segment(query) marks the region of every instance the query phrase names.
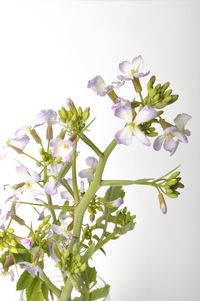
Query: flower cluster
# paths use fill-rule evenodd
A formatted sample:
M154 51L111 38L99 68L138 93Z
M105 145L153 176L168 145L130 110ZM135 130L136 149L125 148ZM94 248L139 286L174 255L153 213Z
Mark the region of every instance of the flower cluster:
M88 129L94 120L90 120L90 108L77 107L71 99L67 99L66 106L61 107L57 112L52 109L42 110L37 114L33 124L24 125L16 130L15 134L3 144L0 159L4 159L9 149L17 155L16 178L15 182L4 185L0 209L0 272L4 275L10 275L13 281L14 275L14 267L22 272L17 282L17 290L26 291L27 301L35 300L35 295L40 301L49 300L49 296L56 296L59 301L74 301L86 296L88 300L96 300L107 295L110 287L106 284L101 290L95 289L97 270L89 265L93 254L100 250L105 254L105 245L109 242L134 229L136 216L127 209L124 185L145 185L154 187L158 193L158 203L162 213L167 214L167 202L165 198L177 198L180 193L179 189L184 188L179 171L175 169L158 178L131 180L122 179L106 180L102 176L110 155L119 144L128 146L136 139L145 146L150 146L153 138L153 149L158 152L162 147L172 155L181 143L187 143L191 132L185 127L192 116L185 113L178 114L174 119L174 125L164 117L164 108L172 104L178 99L178 95L172 93L168 82L154 86L156 79L154 75L148 80L146 92L142 89L141 78L148 76L150 72L142 71L143 65L143 59L140 54L130 62L125 60L118 65L122 74L117 76L117 80L108 85L100 75L94 77L88 83L88 88L92 89L96 94L102 97L107 95L112 100L111 115L120 119L123 124L113 135L113 139L103 151L87 136ZM55 267L60 272L63 282L59 288L46 273L47 257L52 261ZM132 100L117 95L123 86L131 83L133 94ZM80 141L86 144L89 149L89 156L83 158L80 149ZM34 164L28 165L23 163L24 156ZM78 166L81 160L85 161L86 167L82 169ZM103 195L101 189L104 185L108 187ZM73 297L74 290L78 294L76 298ZM33 142L35 147L26 147ZM23 210L26 205L29 210ZM4 203L3 194L6 194Z

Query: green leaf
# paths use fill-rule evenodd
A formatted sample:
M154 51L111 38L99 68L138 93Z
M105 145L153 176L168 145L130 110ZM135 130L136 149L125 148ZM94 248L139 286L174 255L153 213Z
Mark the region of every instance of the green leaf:
M105 202L111 202L121 197L122 199L125 195L125 193L123 189L122 190L122 186L112 186L108 188L105 194L104 199Z
M28 288L31 284L33 280L33 278L29 272L25 270L21 275L16 285L16 290L22 290Z
M109 292L110 288L110 286L109 285L105 285L103 288L99 288L94 290L90 293L90 301L97 300L99 299L107 296Z
M95 283L96 281L96 277L97 273L95 268L94 267L90 267L89 264L86 269L82 274L82 277L86 285L86 287L89 287L91 283Z
M39 277L37 276L35 277L34 277L31 283L26 290L27 301L44 301L44 299L41 289L41 281Z

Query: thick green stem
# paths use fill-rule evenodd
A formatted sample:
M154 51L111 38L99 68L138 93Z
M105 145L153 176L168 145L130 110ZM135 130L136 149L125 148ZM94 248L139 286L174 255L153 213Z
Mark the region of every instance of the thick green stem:
M94 196L97 191L101 186L101 180L105 165L109 156L117 144L117 140L113 140L108 146L105 151L102 157L100 157L99 162L97 166L93 181L91 183L87 191L84 195L77 207L75 211L74 219L73 238L72 242L70 247L80 239L82 225L84 214L91 200ZM70 301L71 297L72 285L69 279L66 282L64 287L61 293L61 295L58 301Z
M104 156L103 155L103 154L91 140L86 136L82 133L80 133L78 134L81 139L91 148L92 148L95 153L100 157Z

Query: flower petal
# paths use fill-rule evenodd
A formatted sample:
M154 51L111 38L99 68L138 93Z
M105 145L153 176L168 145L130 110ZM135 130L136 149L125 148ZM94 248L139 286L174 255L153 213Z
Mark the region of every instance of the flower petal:
M178 141L176 141L172 138L166 138L164 142L164 148L165 150L170 152L170 155L173 155L175 152L178 146Z
M133 133L135 136L141 143L147 145L145 146L150 146L150 141L145 135L138 127L134 127L133 129Z
M145 122L147 122L153 119L157 114L156 110L155 110L149 106L147 105L145 105L142 109L137 115L134 120L134 123L137 125L141 124Z
M104 96L106 95L108 91L107 88L106 84L104 80L101 76L100 77L99 75L95 77L89 81L88 80L88 84L87 87L92 89L97 95Z
M124 61L119 64L119 68L121 72L129 77L129 75L132 69L132 65L131 63L127 61Z
M192 117L189 115L185 113L181 113L183 114L178 114L174 120L175 123L177 128L178 128L179 131L183 131L185 126L187 123Z
M133 133L132 128L128 126L124 127L126 128L121 129L115 134L115 138L119 144L130 145L132 141L132 137Z
M89 167L94 168L97 166L98 162L98 160L94 157L87 157L86 159L86 163Z
M17 167L16 168L17 172L21 178L25 181L29 180L29 177L31 176L29 176L27 167L26 167L22 165Z
M143 59L141 55L140 55L136 57L134 59L133 57L132 64L131 68L138 71L142 68L144 63Z
M165 137L164 135L161 135L157 137L154 141L153 146L154 150L159 151L161 148L164 141Z
M137 71L134 75L135 78L139 78L147 76L150 72L150 71L145 72L147 73L138 72Z
M113 106L114 111L114 115L119 118L124 120L125 121L127 122L125 123L131 123L133 118L133 115L131 106L129 102L125 103L127 104L121 104L123 105L118 104L115 106Z
M56 180L52 180L48 182L44 185L44 190L47 194L52 195L56 195L57 193L57 189L59 185L59 184Z

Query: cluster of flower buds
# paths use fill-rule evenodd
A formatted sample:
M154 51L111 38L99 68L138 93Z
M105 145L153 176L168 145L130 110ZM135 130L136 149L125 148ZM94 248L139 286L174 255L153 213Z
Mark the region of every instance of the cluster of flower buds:
M115 221L115 223L118 228L118 233L122 234L121 235L126 233L126 232L130 231L134 228L135 224L135 220L136 216L131 214L130 210L129 212L127 208L128 207L124 207L123 209L116 212Z
M90 215L90 220L91 222L94 221L95 217L98 212L103 212L103 209L102 202L101 198L96 198L96 197L92 199L88 207L88 209L87 209Z
M167 82L162 85L160 83L158 84L154 87L154 84L156 80L156 76L152 76L148 82L147 85L147 89L148 93L147 97L144 98L144 104L147 104L154 108L159 109L161 109L168 105L172 104L173 103L178 99L178 95L172 94L172 89L169 89L170 82Z
M162 186L165 190L165 193L168 197L173 198L177 198L179 196L180 192L177 190L180 188L184 188L184 186L181 182L180 172L179 171L175 171L177 172L172 173L168 178Z
M73 278L71 279L76 279L76 277L80 275L86 268L87 267L86 263L83 263L82 260L81 256L78 253L77 247L75 243L71 252L69 249L63 248L60 253L59 259L57 263L57 264L59 268L63 273L65 273L67 272L68 277L69 275Z
M4 249L8 250L12 253L18 253L16 246L17 242L16 240L16 236L14 234L14 230L13 228L9 228L2 231L0 233L0 252L4 251Z
M68 99L67 104L68 104L69 110L67 110L63 107L58 111L59 117L60 115L60 120L64 127L71 133L75 132L76 133L80 133L85 126L85 123L88 119L90 115L90 109L89 107L87 108L83 111L81 107L76 108L76 107L73 102L73 101Z
M45 249L47 248L48 243L46 237L48 232L51 227L51 224L49 223L51 216L49 215L47 215L42 222L38 227L39 228L35 231L34 231L32 239L35 244L36 245L40 246Z

